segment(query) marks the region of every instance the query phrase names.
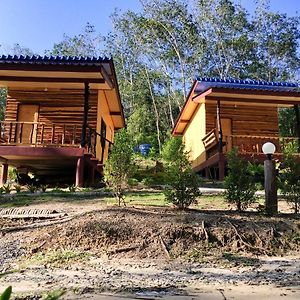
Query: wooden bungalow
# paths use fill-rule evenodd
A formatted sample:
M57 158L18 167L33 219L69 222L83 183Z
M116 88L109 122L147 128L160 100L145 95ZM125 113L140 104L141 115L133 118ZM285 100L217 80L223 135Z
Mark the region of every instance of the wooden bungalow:
M2 163L2 170L1 183L6 183L8 164L16 167L19 174L30 172L44 180L51 179L58 182L64 178L72 178L77 186L82 186L88 181L92 183L96 174L101 175L110 146L113 142L115 130L124 127L124 118L115 71L112 59L104 58L20 56L1 56L0 61L0 86L7 88L7 96L5 116L0 128L0 159Z
M280 157L282 153L282 146L296 138L283 138L279 137L278 118L278 108L283 107L294 107L297 117L298 129L299 125L298 105L300 101L300 95L297 84L290 83L270 82L247 80L222 80L215 78L203 78L195 81L172 131L173 136L182 136L187 151L189 151L193 169L197 172L202 172L207 178L212 176L223 180L226 170L226 153L234 147L238 148L239 154L248 159L262 161L265 157L262 152L262 145L269 140L276 145L276 156Z

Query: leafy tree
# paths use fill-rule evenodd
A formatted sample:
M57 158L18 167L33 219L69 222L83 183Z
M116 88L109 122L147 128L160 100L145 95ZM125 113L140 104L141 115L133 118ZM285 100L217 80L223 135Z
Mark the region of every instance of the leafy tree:
M192 204L196 202L196 200L201 194L200 189L199 191L200 180L197 174L192 171L191 165L188 159L188 154L184 150L184 145L180 137L171 137L166 143L162 152L166 162L167 162L166 174L168 186L165 191L165 196L167 201L174 204L177 208L182 209L186 209Z
M298 50L300 34L299 29L299 23L300 21L298 17L288 17L286 14L274 13L270 11L269 0L261 0L257 2L257 8L255 13L255 17L253 21L253 29L251 32L255 46L255 58L252 65L252 70L250 70L251 77L261 79L272 81L295 80L298 75L299 77L299 55Z
M239 157L237 148L233 148L227 155L228 169L228 175L224 178L225 194L225 199L230 203L234 204L238 211L245 210L249 205L255 201L255 194L256 190L254 177L250 170L248 162Z
M254 47L250 34L252 28L245 9L231 0L198 0L196 3L196 9L194 12L195 19L197 20L199 29L199 34L205 42L204 47L205 54L203 62L205 66L203 71L206 76L217 76L223 78L229 77L244 78L248 78L248 67L252 64L252 60L254 56ZM204 46L200 45L201 49Z
M284 150L283 162L280 169L280 174L279 179L282 192L285 197L293 206L295 214L299 213L300 197L300 164L298 159L298 155L294 155L298 152L294 144L288 144Z
M24 55L24 56L28 55L30 56L35 54L31 49L24 47L17 43L15 45L3 47L4 46L0 45L0 53L2 53L8 55L8 54L13 55L19 55L17 56ZM0 121L3 120L4 120L6 104L7 92L8 91L4 88L0 88Z
M87 23L83 30L83 32L79 34L72 37L68 36L69 35L64 34L62 41L54 44L53 49L46 51L47 54L52 55L56 55L63 56L61 55L70 56L99 56L101 52L101 44L103 40L101 36L97 34L94 26L89 23Z
M110 155L105 165L104 172L104 179L107 184L112 190L118 202L119 207L122 201L125 206L125 197L124 193L128 185L128 180L130 176L133 172L133 163L132 158L133 152L132 147L132 143L128 134L125 129L121 129L115 136L114 145L112 146Z
M5 110L6 105L7 91L5 88L0 88L0 121L3 120L4 120Z

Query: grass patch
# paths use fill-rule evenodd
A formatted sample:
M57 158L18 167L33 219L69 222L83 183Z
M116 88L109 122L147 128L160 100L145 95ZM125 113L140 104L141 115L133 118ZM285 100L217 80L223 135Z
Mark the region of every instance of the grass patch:
M251 266L255 266L259 264L260 264L260 260L258 258L246 257L237 255L232 253L224 252L222 256L223 259L228 262L234 265L235 266L245 266L243 267Z
M47 265L53 267L60 267L65 265L69 265L77 262L82 262L88 260L91 256L91 254L86 252L82 252L69 250L57 250L55 251L50 251L43 253L38 253L26 259L20 263L20 268L22 268L23 269L32 265Z
M61 298L66 292L66 290L60 289L56 289L54 290L45 292L42 296L42 300L56 300Z
M226 209L228 208L228 204L223 196L219 195L203 195L198 198L198 199L196 207L198 209L204 210L209 209L219 209L221 210Z

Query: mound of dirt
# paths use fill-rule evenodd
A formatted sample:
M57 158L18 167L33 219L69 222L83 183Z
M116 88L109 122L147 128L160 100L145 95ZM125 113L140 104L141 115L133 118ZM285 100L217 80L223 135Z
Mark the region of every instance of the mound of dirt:
M172 258L184 256L191 259L198 259L206 256L209 258L212 253L221 253L230 252L259 255L280 255L300 251L300 220L291 216L269 218L253 213L243 214L218 212L202 213L198 211L187 211L181 212L168 208L117 208L113 207L85 214L64 223L29 230L23 233L23 246L28 253L50 250L67 249L79 251L88 251L93 253L132 258Z

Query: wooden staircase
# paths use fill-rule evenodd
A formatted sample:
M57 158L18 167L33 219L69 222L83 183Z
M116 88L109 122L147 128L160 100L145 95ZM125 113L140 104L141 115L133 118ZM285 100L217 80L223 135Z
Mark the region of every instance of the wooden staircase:
M92 170L96 171L97 172L102 176L103 174L103 170L104 164L101 164L99 160L90 153L86 153L85 152L84 157L85 164L92 168Z

